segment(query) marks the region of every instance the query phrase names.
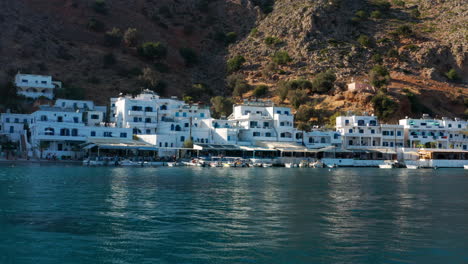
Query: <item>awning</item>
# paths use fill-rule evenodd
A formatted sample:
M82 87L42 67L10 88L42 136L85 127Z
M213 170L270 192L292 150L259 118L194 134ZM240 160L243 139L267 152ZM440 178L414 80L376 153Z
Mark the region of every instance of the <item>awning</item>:
M101 149L123 149L146 150L158 150L158 148L148 143L142 141L134 140L110 138L108 139L88 139L87 144L89 145L84 146L83 149L90 149L96 146Z
M198 143L194 144L193 148L197 150L218 150L216 151L223 150L241 150L239 146L231 144L217 144L201 143Z

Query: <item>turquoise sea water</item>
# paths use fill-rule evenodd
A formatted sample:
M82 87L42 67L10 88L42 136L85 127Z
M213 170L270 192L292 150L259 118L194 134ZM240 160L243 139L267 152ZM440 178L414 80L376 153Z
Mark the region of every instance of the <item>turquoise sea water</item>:
M337 169L235 168L102 168L39 166L0 167L0 263L219 263L468 263L468 172L461 169L419 170L396 169L392 170L341 168Z

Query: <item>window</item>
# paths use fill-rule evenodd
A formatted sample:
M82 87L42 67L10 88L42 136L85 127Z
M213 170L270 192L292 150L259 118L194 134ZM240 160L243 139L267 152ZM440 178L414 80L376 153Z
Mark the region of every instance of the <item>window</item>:
M189 127L189 123L184 123L184 127Z
M170 146L173 147L173 143L171 143Z
M231 139L231 137L229 136L227 136L227 140L230 141Z
M269 127L269 123L268 122L264 122L264 127L268 128Z
M458 128L461 128L461 124L458 124Z
M451 128L452 126L452 124L448 124L448 127Z
M10 126L9 132L12 133L14 133L14 126Z
M176 112L175 115L177 117L179 117L179 112Z
M162 147L162 142L159 142L159 147Z
M322 136L321 141L322 145L324 143L326 143L325 137L324 139Z
M6 123L9 123L10 121L10 119L8 118L6 118Z
M76 129L72 129L72 134L71 132L72 136L76 136L74 137L78 136L78 129L74 128Z
M373 129L371 129L371 134L375 134L375 130Z
M369 123L370 126L376 126L377 124L376 120L370 120Z
M184 142L185 141L185 137L183 136L181 136L180 139L181 142Z
M90 135L91 137L95 137L96 136L96 132L95 131L91 131Z
M160 110L167 110L167 106L166 105L162 105L160 108Z
M251 129L253 127L257 127L258 125L259 124L255 121L251 121L250 124Z
M60 131L60 136L69 136L70 134L70 130L66 128L62 128Z
M151 123L151 118L145 118L145 123Z
M42 84L46 84L48 82L44 81L41 81Z
M349 120L345 120L345 125L349 125Z
M260 136L260 132L253 132L253 136L255 137L259 137Z
M270 132L266 132L265 135L265 137L271 137L271 133Z
M22 79L23 84L24 83L28 83L28 80L26 79Z
M352 146L353 144L353 140L349 140L348 145Z
M289 115L289 111L285 111L284 113L285 115Z
M175 128L174 124L171 124L171 131L174 131L174 126Z
M381 145L388 147L389 146L388 142L383 142L383 144Z
M281 111L277 110L279 111L276 111L277 114L281 114Z
M364 130L363 129L359 129L359 133L362 134L364 133Z
M73 117L74 123L78 123L79 122L79 118L77 117Z
M280 126L285 126L285 123L284 122L280 122Z
M105 137L112 137L112 132L104 132L103 135Z
M182 117L186 117L187 115L187 113L185 111L182 115L184 116Z
M57 118L57 122L63 122L63 117L62 116L58 116Z
M96 119L94 120L99 119L99 115L95 114L93 114L92 116L91 114L91 119Z
M181 131L181 127L178 125L175 126L175 131Z
M402 135L401 131L397 131L397 136L401 136Z
M58 144L57 149L58 151L62 151L63 149L63 144Z
M334 139L337 139L341 136L339 134L334 134Z
M353 129L349 129L349 133L353 133Z
M358 122L358 126L364 126L364 120L358 120L357 124Z
M145 112L152 112L153 110L153 108L151 107L145 107Z
M150 129L146 129L146 134L151 134L151 130Z
M19 118L15 118L14 121L15 123L19 123Z
M168 147L168 142L165 142L164 146L167 147Z
M205 117L205 114L204 113L200 113L200 117L203 118Z
M121 134L120 132L120 137L122 138L126 138L127 137L127 133L122 132Z
M248 110L246 111L245 111L244 115L247 115L251 113L252 112Z

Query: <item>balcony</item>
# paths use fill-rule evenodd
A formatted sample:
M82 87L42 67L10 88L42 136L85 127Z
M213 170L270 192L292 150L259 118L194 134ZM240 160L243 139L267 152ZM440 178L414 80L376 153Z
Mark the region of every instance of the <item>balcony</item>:
M140 111L130 110L128 111L128 115L133 116L142 116L144 115L144 111Z

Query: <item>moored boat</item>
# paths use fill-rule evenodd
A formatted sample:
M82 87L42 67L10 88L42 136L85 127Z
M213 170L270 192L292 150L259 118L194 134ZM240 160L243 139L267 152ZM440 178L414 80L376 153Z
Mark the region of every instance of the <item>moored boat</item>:
M418 169L421 168L417 165L406 165L406 168L409 169Z
M468 165L464 165L464 169L467 170L468 170Z
M267 167L271 167L274 165L270 163L262 163L262 167L267 168Z

